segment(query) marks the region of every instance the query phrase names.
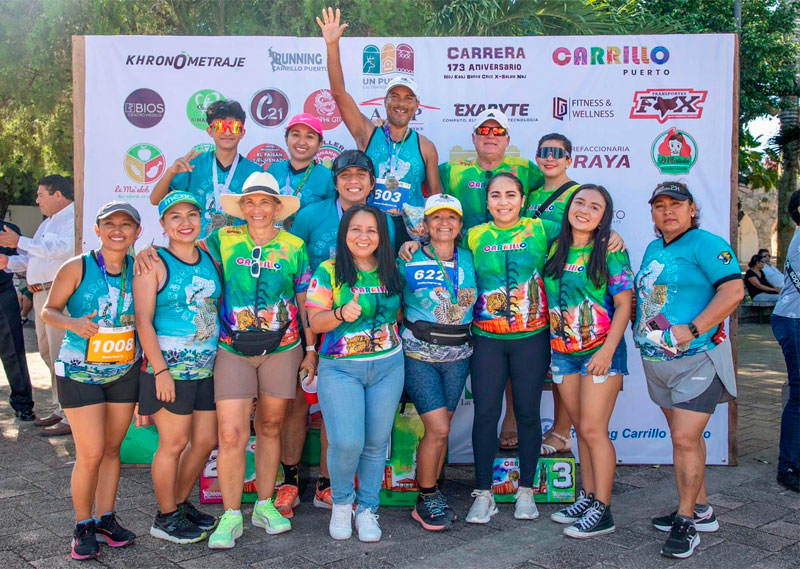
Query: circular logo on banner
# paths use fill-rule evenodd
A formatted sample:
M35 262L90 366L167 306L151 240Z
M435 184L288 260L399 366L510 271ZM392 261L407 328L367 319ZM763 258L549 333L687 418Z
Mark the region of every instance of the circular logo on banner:
M328 89L320 89L310 94L306 100L304 106L304 112L311 114L319 118L326 130L333 129L341 124L342 118L334 99L332 95Z
M330 141L325 141L315 156L316 161L330 169L334 160L345 150L344 146L336 142Z
M279 146L269 143L264 143L255 147L247 153L247 158L261 166L265 172L271 163L289 159L288 154Z
M289 101L286 95L278 89L265 89L255 94L250 105L250 115L255 122L264 127L275 127L283 123L289 115Z
M164 155L158 147L148 143L139 143L129 148L126 153L124 160L124 169L129 178L135 182L140 183L152 183L158 180L162 176L166 169L166 161Z
M661 173L674 175L687 174L697 161L698 149L696 142L688 132L674 127L662 133L654 140L651 150L651 155L655 165Z
M208 127L206 112L209 106L215 102L227 100L220 92L212 89L204 89L194 93L188 100L186 110L188 118L192 125L199 129L204 130Z
M165 113L165 105L163 99L156 91L145 88L141 88L136 90L129 94L124 103L123 111L128 121L135 126L141 128L149 128L158 124L162 119Z

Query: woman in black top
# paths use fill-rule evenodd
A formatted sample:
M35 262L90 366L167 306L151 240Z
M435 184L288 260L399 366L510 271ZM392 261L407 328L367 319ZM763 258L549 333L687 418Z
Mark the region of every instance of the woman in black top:
M768 281L763 271L765 264L761 256L754 254L748 264L749 268L745 275L745 282L749 296L755 301L768 301L770 300L777 301L781 289L772 286Z

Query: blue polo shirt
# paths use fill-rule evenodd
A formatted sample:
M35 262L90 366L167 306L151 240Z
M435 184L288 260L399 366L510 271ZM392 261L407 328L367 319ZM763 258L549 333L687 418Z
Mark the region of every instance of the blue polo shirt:
M334 257L336 252L338 231L341 217L338 210L336 197L311 204L298 212L291 227L290 232L303 240L306 244L310 267L313 274L321 263ZM387 214L388 233L393 247L395 240L395 229L394 224Z
M191 172L180 173L174 177L170 184L170 191L185 191L194 195L198 200L203 208L200 238L207 236L212 230L228 225L239 225L245 222L226 215L221 209L221 204L215 205L212 168L217 168L217 179L220 186L225 184L231 167L223 167L216 158L215 153L211 150L199 155L193 159L191 163L194 168ZM241 194L244 182L254 172L264 171L259 165L239 155L239 160L228 190L231 193Z
M635 280L637 297L637 316L634 333L636 344L641 351L642 357L648 360L663 361L675 359L662 348L647 339L647 323L662 313L670 325L688 324L704 310L715 296L717 287L728 281L742 278L738 260L731 246L725 239L702 229L691 229L667 244L663 238L654 240L648 245ZM713 348L717 345L712 338L717 331L716 327L690 342L688 349L680 352L677 357L693 355Z

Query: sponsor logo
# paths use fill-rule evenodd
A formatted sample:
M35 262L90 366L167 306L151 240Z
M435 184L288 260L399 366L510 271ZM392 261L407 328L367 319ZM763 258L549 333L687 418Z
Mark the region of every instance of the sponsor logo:
M585 271L585 267L583 265L575 264L571 264L573 263L569 264L565 264L564 266L564 270L571 272L580 273Z
M487 109L498 109L506 115L510 122L518 123L525 122L538 122L538 118L532 115L531 103L453 103L453 117L442 119L446 123L474 123L474 118Z
M730 264L732 260L732 256L730 252L728 251L724 251L719 254L717 258L721 261L726 265Z
M697 160L698 150L696 142L688 132L676 128L672 128L657 136L653 143L651 150L651 156L655 165L661 173L675 175L688 173Z
M623 76L639 76L670 75L670 69L656 66L663 66L670 60L670 52L665 46L658 46L651 48L647 46L594 46L590 47L579 47L572 49L565 47L557 47L552 54L552 61L559 66L573 65L578 66L607 66L622 69ZM638 69L632 67L643 67Z
M370 107L374 107L372 111L369 115L370 120L385 120L385 117L381 113L381 109L385 107L385 101L384 97L378 97L361 102L359 106ZM423 125L423 115L425 111L440 111L441 108L429 105L419 104L417 111L415 115L410 122L410 127L418 128Z
M362 83L364 87L383 88L398 74L413 75L414 71L414 61L415 57L414 50L409 44L401 43L396 45L388 43L381 48L371 44L364 47L362 54Z
M563 121L565 120L569 121L575 119L587 119L612 118L615 116L611 99L593 98L571 98L553 97L552 115L555 119Z
M331 93L328 89L321 89L311 93L307 98L304 105L304 112L311 114L318 117L326 130L334 129L341 124L342 118L335 101Z
M264 127L276 127L283 123L289 116L289 99L284 93L277 89L272 88L259 91L254 95L250 105L250 115L256 123Z
M276 52L269 46L268 55L272 72L285 71L302 71L306 72L325 71L327 68L324 62L323 54L320 52Z
M455 61L467 61L467 63L448 63L447 67L449 72L501 71L522 71L522 64L512 61L506 62L495 62L499 60L526 60L524 48L508 46L500 47L476 47L447 47L447 59ZM457 77L460 78L480 78L478 76ZM489 75L481 78L493 78Z
M343 145L334 141L323 141L322 145L315 156L315 161L331 169L333 161L346 149Z
M484 252L493 252L504 251L521 250L527 248L528 244L523 242L524 243L511 243L499 245L488 245L484 247Z
M211 89L201 89L189 97L186 108L187 116L192 125L199 129L204 130L208 127L206 112L209 106L215 102L227 100L219 91Z
M261 267L272 270L281 270L282 264L278 262L274 262L266 260L258 261L258 263ZM244 266L249 266L253 264L254 260L250 258L237 257L235 261L237 265Z
M574 146L572 155L573 161L572 168L599 169L611 169L630 168L629 146L596 145L591 146Z
M174 55L131 54L126 56L125 65L130 66L145 66L172 67L178 70L189 67L205 67L218 68L222 67L235 68L244 68L246 57L195 56L192 56L185 52Z
M655 428L636 430L626 427L621 432L615 429L609 431L609 436L610 440L615 441L621 436L622 439L667 439L667 433L664 429Z
M130 179L137 183L144 184L149 184L158 180L164 174L166 167L166 161L164 155L158 147L148 143L139 143L129 148L126 153L124 159L124 168L126 173Z
M257 146L250 150L247 155L247 159L251 160L261 166L264 171L268 170L269 165L273 163L288 159L288 154L279 146L269 143L265 143Z
M632 107L629 118L634 119L656 119L662 124L671 119L698 119L702 117L703 105L707 96L707 91L698 91L690 89L650 89L635 92Z
M136 90L129 94L124 103L123 111L128 121L135 126L141 128L149 128L154 126L162 120L165 112L165 105L163 99L156 91L145 88L141 88Z

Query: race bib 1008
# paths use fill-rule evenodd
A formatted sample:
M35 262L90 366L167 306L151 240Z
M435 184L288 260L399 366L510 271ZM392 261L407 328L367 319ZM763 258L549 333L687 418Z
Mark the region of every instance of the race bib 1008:
M98 364L126 364L134 361L136 344L135 337L135 329L132 325L127 327L99 328L98 332L87 341L86 362Z

